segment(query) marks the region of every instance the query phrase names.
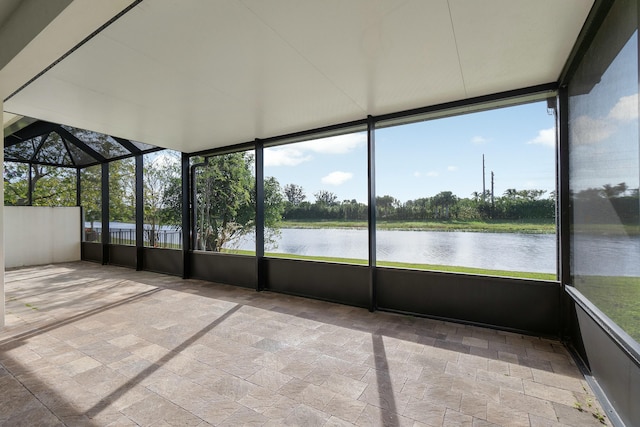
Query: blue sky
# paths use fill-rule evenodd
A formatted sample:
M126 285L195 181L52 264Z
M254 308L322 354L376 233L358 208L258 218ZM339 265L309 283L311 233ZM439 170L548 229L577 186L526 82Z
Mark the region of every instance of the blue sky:
M624 182L631 188L636 188L640 185L638 173L640 157L638 143L638 87L637 74L629 71L638 67L638 34L636 30L598 81L593 81L594 74L579 69L582 80L576 83L577 89L589 88L588 92L572 93L570 88L569 108L571 113L570 140L571 148L570 161L581 166L573 169L571 177L571 190L578 191L590 188L598 188L606 184L613 185Z
M474 191L482 192L482 155L485 154L486 188L490 189L491 170L495 175L495 195L502 195L507 188L555 190L555 117L547 112L546 101L523 105L381 129L376 131L376 191L379 196L388 194L404 201L423 197L430 197L441 191L451 191L460 198L470 197ZM313 201L315 191L326 190L335 193L339 200L350 199L366 202L367 191L366 133L358 133L265 149L265 176L275 176L282 186L292 182L303 187L309 201Z

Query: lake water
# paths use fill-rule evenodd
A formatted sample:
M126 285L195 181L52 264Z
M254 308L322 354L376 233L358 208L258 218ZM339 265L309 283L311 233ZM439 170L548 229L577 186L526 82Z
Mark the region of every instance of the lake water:
M488 233L470 232L399 231L379 230L377 234L377 260L387 261L473 267L485 269L548 273L556 274L556 236L551 234ZM640 276L640 236L619 236L577 235L572 238L573 252L572 269L574 275ZM283 229L276 248L266 249L271 252L305 255L367 259L367 231L359 229ZM254 240L242 242L239 249L254 250Z
M387 261L473 267L487 269L549 273L556 273L556 236L551 234L486 233L466 232L410 231L397 231L379 230L377 234L377 257L379 261ZM615 236L575 235L572 239L572 273L580 275L633 276L640 276L640 236ZM281 229L276 248L266 248L270 252L304 255L366 259L368 255L367 230L357 229ZM251 235L234 245L234 249L255 250L255 239ZM112 228L128 228L134 225L111 223Z
M574 235L571 241L572 251L572 274L577 275L628 276L636 277L640 276L640 236L627 236L623 235L611 236L595 236L594 235Z
M382 261L390 261L473 267L487 269L549 273L556 273L556 236L552 234L482 233L470 232L400 231L379 230L377 234L377 260ZM305 255L368 259L368 231L360 229L280 229L281 234L276 248L266 249L270 252ZM237 245L237 249L254 250L253 239L247 239Z

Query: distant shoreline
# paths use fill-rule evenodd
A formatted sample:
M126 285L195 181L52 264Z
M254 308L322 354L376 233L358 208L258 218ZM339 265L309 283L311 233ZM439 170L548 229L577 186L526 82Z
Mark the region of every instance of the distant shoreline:
M477 221L384 221L378 220L376 224L378 230L432 231L455 232L455 231L476 232L513 233L540 234L556 234L556 225L552 220L535 222L510 221L502 220L489 222ZM279 224L280 228L305 229L338 229L342 228L357 229L367 229L367 221L352 221L284 220Z

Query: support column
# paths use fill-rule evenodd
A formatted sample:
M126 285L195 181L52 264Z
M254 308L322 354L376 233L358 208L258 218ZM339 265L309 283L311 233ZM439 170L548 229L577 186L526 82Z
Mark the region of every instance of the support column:
M570 256L570 245L571 207L569 178L569 150L568 109L568 90L566 85L560 88L556 99L555 112L556 116L557 142L556 173L557 182L556 187L557 192L556 199L556 221L558 241L557 248L557 274L560 281L562 291L560 317L560 336L563 340L572 341L571 326L575 310L573 302L565 292L565 287L571 285Z
M376 202L375 179L375 122L372 116L368 116L367 123L368 165L368 248L369 254L368 258L369 276L369 289L370 303L369 310L374 311L377 306L376 277L375 278L376 268Z
M27 203L28 207L33 205L33 164L29 162L28 177L28 188L27 199Z
M82 169L78 168L76 170L76 206L80 207L82 204L81 194L82 192L81 177L81 173Z
M102 207L101 211L102 243L102 264L105 265L109 264L109 254L110 234L109 219L110 221L109 206L109 163L103 163L101 166L101 203Z
M0 211L0 266L2 273L0 277L0 328L5 325L5 299L4 276L5 265L4 258L5 249L4 246L4 184L0 188L0 198L3 202ZM0 96L0 122L3 123L3 128L2 137L4 142L4 132L3 109L3 98ZM0 160L4 166L4 150L0 150Z
M144 197L143 174L143 168L144 166L142 153L135 156L135 184L136 192L135 196L136 204L135 210L136 226L136 270L139 271L143 269L143 258L144 236Z
M185 279L189 278L190 274L190 259L191 225L191 209L193 209L190 203L190 176L189 171L190 167L188 154L182 153L181 161L182 193L182 241L183 269L182 278Z
M256 212L255 225L256 223L256 261L257 291L263 290L265 286L264 237L264 228L265 214L264 201L265 197L264 186L264 149L263 144L260 140L256 140L255 145L255 164Z
M76 172L76 206L80 208L80 248L81 254L80 259L85 261L85 245L83 244L85 241L85 232L86 234L85 225L85 212L82 206L82 200L81 196L82 192L81 177L81 169L77 167Z
M571 283L570 258L570 230L571 214L569 176L569 146L568 141L569 137L568 120L568 90L566 86L559 88L559 93L557 97L556 114L557 140L557 161L556 165L557 189L556 203L557 207L557 221L559 241L558 250L558 277L562 285L567 285Z

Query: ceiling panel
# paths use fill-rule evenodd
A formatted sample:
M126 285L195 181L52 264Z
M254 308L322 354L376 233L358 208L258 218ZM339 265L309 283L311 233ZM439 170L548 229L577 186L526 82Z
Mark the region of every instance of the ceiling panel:
M546 82L552 82L557 80L582 26L589 12L593 2L589 0L542 0L530 1L492 0L488 2L470 2L466 0L449 0L459 54L467 95L471 97L497 92L510 88L526 87Z
M540 0L530 1L490 0L475 3L463 0L328 0L320 2L309 0L192 0L183 3L172 0L145 0L5 103L7 111L187 152L230 145L392 112L556 81L593 0Z
M446 0L430 1L415 0L409 1L346 2L339 1L330 3L330 8L324 1L305 4L292 0L285 4L285 10L297 10L300 15L313 18L304 20L292 19L280 9L271 7L270 3L257 0L244 0L245 4L261 19L335 85L369 114L381 114L413 107L426 100L444 100L452 96L459 98L464 96L454 38Z

